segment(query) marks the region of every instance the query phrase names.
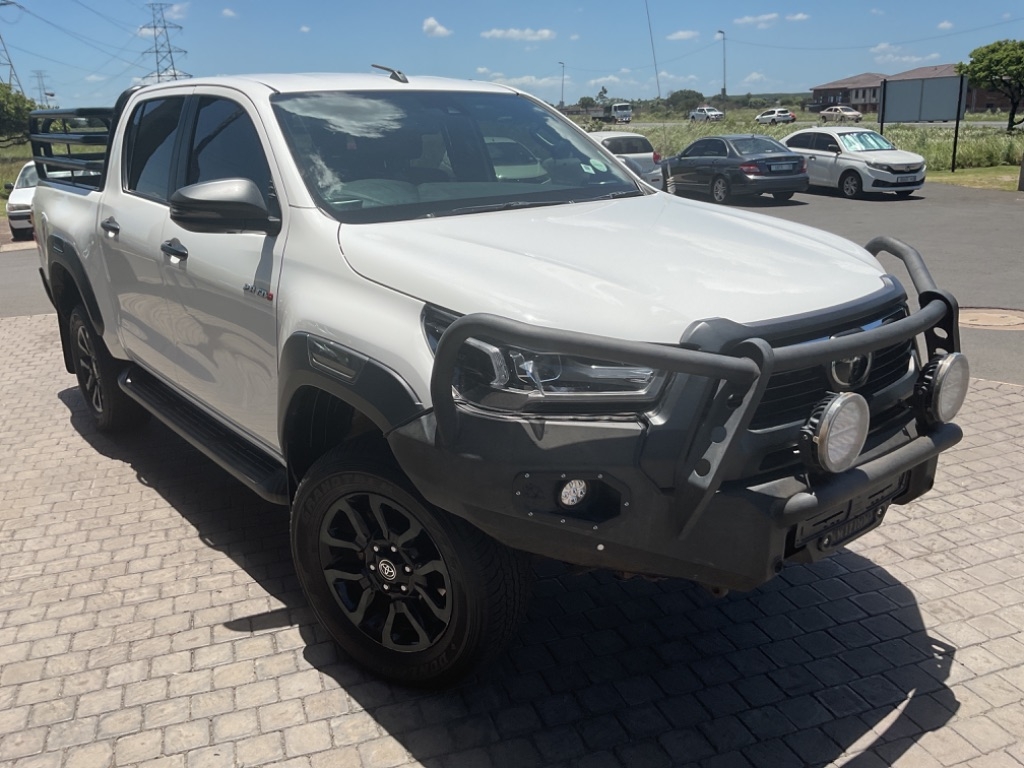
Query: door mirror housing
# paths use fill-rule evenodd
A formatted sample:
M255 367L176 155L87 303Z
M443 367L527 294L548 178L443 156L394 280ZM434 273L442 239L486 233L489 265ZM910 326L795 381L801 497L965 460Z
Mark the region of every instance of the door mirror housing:
M259 189L252 180L244 178L230 178L198 183L175 190L170 199L170 218L185 229L197 232L220 233L247 231L260 231L272 235L279 234L282 220L270 213Z

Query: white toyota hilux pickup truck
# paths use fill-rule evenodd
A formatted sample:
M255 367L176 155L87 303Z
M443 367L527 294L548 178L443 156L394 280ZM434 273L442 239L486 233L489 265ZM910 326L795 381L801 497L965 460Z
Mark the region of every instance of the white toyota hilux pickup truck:
M33 207L43 283L56 310L67 370L74 373L100 430L129 429L150 413L263 498L290 508L293 558L305 595L320 621L350 656L378 674L405 683L440 686L469 671L513 635L529 592L530 554L617 572L691 579L715 591L755 588L792 563L815 561L880 524L889 505L906 503L932 488L939 454L961 439L953 420L968 390L968 364L959 350L956 301L936 285L916 250L884 236L861 247L827 233L746 212L680 199L642 184L612 155L542 101L504 85L415 77L388 75L272 75L189 79L132 88L111 108L34 112L30 131L40 180ZM905 264L912 294L875 259L883 250Z

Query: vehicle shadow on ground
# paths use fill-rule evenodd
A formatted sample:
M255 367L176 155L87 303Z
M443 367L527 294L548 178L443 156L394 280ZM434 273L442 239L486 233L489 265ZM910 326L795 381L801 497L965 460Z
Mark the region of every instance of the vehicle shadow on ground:
M445 691L420 691L378 681L347 661L311 617L292 570L285 509L264 503L160 424L151 423L135 433L112 437L97 433L77 389L58 395L70 411L73 425L97 452L133 466L140 483L155 490L192 525L205 544L229 556L284 607L228 622L227 627L242 634L298 625L306 644L306 661L343 687L355 710L361 709L421 765L434 767L695 766L699 768L826 765L838 761L847 766L891 765L925 733L945 726L960 706L947 684L955 649L929 636L912 593L883 569L849 550L812 566L789 567L775 580L753 592L716 598L683 580L621 580L605 572L575 573L559 563L538 559L529 617L511 647L479 675Z

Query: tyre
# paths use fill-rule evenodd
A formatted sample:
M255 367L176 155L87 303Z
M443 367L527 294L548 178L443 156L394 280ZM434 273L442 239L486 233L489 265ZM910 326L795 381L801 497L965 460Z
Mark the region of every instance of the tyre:
M777 201L788 201L793 197L794 193L792 192L775 192L777 193L772 193L772 197Z
M524 616L530 580L529 557L503 546L459 518L430 506L391 463L337 450L319 459L299 485L292 507L291 536L295 567L310 607L336 642L357 662L382 677L405 685L438 686L454 681L503 648Z
M772 118L770 122L770 125L773 126L777 125L777 123L776 119Z
M73 365L80 390L90 410L98 430L104 432L115 432L138 426L148 420L148 413L119 388L118 378L125 365L112 357L101 338L96 334L84 307L78 304L69 315L69 336Z
M727 203L730 198L730 190L728 181L722 176L716 176L712 181L710 187L710 192L712 200L717 203L722 204Z
M839 189L842 195L849 199L860 197L863 190L863 185L860 175L855 171L847 171L841 176L839 184Z

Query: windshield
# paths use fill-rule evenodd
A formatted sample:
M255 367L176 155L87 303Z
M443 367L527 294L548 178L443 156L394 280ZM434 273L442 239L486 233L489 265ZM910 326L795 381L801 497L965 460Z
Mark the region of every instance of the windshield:
M14 188L19 189L28 188L37 186L38 182L37 172L34 164L25 166L19 175L15 183Z
M895 146L881 135L873 131L859 131L861 132L843 133L839 134L838 137L844 148L849 151L865 151L888 150L895 149Z
M311 92L273 96L273 107L296 163L312 195L329 215L345 223L365 223L472 212L492 208L578 202L625 194L644 194L630 176L563 118L526 97L517 94L411 90L404 92Z
M732 143L738 153L745 156L750 155L762 154L783 153L789 154L791 150L775 140L765 136L753 136L745 138L733 139Z

